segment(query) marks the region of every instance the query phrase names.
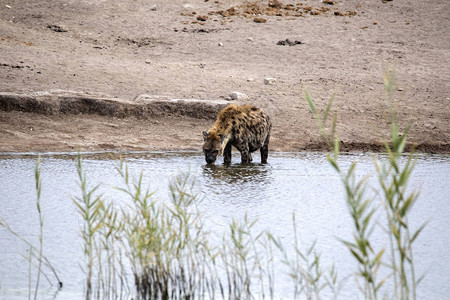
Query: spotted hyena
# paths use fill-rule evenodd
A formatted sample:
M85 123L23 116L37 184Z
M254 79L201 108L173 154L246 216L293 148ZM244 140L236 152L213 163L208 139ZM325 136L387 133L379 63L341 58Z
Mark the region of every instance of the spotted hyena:
M230 104L220 112L214 125L207 131L203 131L204 142L203 149L205 156L206 162L210 164L214 163L219 156L223 154L225 164L231 163L231 148L233 146L239 150L241 154L241 163L248 163L252 161L251 153L260 149L262 163L267 163L270 133L272 124L269 117L260 109L250 105L238 105Z

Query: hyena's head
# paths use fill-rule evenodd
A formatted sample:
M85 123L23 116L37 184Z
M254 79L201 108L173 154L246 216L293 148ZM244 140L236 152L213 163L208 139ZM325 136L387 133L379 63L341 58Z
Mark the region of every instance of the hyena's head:
M205 159L208 164L213 164L220 155L222 154L223 150L223 143L226 137L226 135L219 135L214 132L209 133L205 131L203 131L204 144L203 145L203 152L205 156Z

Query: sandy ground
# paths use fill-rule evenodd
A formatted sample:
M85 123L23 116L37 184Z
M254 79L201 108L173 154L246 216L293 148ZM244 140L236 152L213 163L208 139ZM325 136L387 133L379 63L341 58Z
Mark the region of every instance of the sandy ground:
M334 110L339 114L338 129L345 151L379 150L387 132L389 99L384 90L383 70L395 68L397 81L393 102L399 109L399 119L402 126L412 125L408 140L424 152L450 152L450 2L446 0L395 0L384 3L380 0L316 1L171 0L59 0L0 0L0 92L30 94L37 91L66 90L92 95L101 95L121 101L131 101L141 94L155 95L169 98L228 99L231 92L238 91L249 97L236 102L253 104L262 108L271 116L274 123L270 148L276 151L320 150L324 147L303 95L305 88L311 92L319 108L324 109L329 98L334 95ZM43 114L27 110L0 111L0 152L138 150L201 150L202 132L212 124L212 120L184 116L147 118L103 116L95 114ZM276 78L274 85L264 84L264 78Z

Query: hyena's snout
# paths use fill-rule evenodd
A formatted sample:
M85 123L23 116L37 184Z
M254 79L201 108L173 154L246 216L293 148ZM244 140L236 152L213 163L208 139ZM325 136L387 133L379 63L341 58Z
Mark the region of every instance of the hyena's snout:
M208 164L212 164L216 161L217 157L217 155L213 153L209 153L211 154L205 154L205 159Z

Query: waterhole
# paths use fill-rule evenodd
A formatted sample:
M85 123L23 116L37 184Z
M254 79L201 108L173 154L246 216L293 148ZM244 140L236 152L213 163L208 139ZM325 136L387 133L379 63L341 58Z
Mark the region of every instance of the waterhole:
M268 230L288 245L293 241L293 212L297 226L297 235L301 246L307 248L315 242L315 249L321 256L321 264L326 268L334 263L343 282L338 299L358 299L361 295L353 275L358 270L358 266L348 250L339 239L352 239L352 223L345 200L345 193L340 178L328 162L323 153L270 153L268 164L241 165L237 163L226 166L220 163L209 166L205 164L203 155L197 153L137 153L124 155L123 159L132 178L137 180L142 173L143 186L156 193L152 199L169 200L169 183L179 172L188 172L196 180L192 188L198 197L198 208L202 212L205 225L211 233L213 242L219 243L232 220L257 220L253 229L256 233ZM41 208L44 219L43 250L58 272L64 285L61 290L51 286L45 278L41 278L40 299L82 299L85 276L83 270L83 246L80 231L83 224L72 199L81 194L76 169L76 154L48 154L41 157L41 173L42 183ZM409 221L415 229L425 222L429 222L414 245L414 256L417 276L426 274L418 289L418 299L445 299L450 293L450 227L447 222L450 209L450 155L418 155L416 165L409 184L409 191L420 191L420 195L409 216ZM33 155L12 155L2 154L0 158L0 217L23 238L38 246L39 219L36 207L36 195L34 173L37 157ZM28 297L30 265L28 261L28 247L19 239L0 226L0 295L2 299L22 299ZM89 188L101 184L97 192L105 199L120 203L126 197L115 188L124 186L116 168L120 167L119 154L83 154L83 165ZM353 161L357 161L357 178L361 179L368 174L367 196L377 199L378 182L373 161L375 156L368 154L354 154L340 156L341 168L347 169ZM282 264L276 266L274 287L277 298L291 299L294 292L285 268ZM375 248L388 247L388 241L382 229L374 230L372 237ZM377 217L382 227L384 212L380 202ZM34 279L36 275L33 265L30 271ZM239 156L233 156L233 162L239 161ZM383 161L383 155L376 156ZM274 251L274 256L282 255Z

